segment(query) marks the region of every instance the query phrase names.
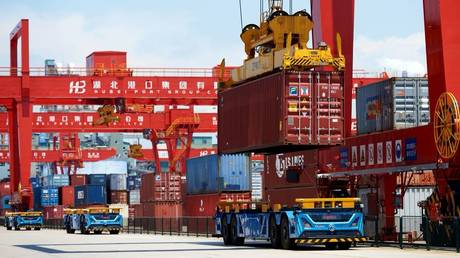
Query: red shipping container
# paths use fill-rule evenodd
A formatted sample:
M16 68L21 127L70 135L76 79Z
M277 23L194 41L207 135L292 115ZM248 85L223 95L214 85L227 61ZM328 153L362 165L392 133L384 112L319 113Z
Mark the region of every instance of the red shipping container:
M128 192L126 191L110 191L110 203L115 204L127 204L128 202Z
M10 188L10 182L1 182L0 185L0 197L3 196L7 195L11 195Z
M184 215L194 217L209 217L215 215L217 206L219 202L230 201L228 202L237 201L247 202L251 201L251 192L230 192L228 193L218 193L208 194L190 195L186 195L184 201Z
M264 200L269 203L269 205L277 204L281 204L283 206L287 206L291 207L296 204L295 201L296 198L315 198L319 197L318 192L318 188L315 186L308 187L306 186L304 187L293 187L275 188L271 188L265 189L264 194Z
M43 216L45 220L48 219L62 219L64 215L64 208L66 208L62 205L57 205L59 206L49 207L44 207L43 210Z
M66 207L74 207L74 186L64 186L60 188L61 193L61 197L62 205Z
M141 204L136 204L134 205L130 205L129 208L129 217L143 217L143 205Z
M311 187L316 185L316 179L318 168L318 150L306 150L304 151L292 152L268 155L265 156L265 161L263 179L264 189L274 188L299 187Z
M336 145L343 142L343 127L344 123L343 116L344 101L343 92L343 74L334 72L296 72L283 71L245 83L219 93L218 135L219 153L227 153L268 150L276 148L277 150L288 145Z
M142 174L140 194L141 203L161 201L178 201L182 200L182 180L180 174L174 174L164 173L156 174L152 173Z
M166 218L175 218L182 217L182 203L176 202L153 202L149 203L144 203L143 206L143 216L145 217Z
M85 185L87 184L87 177L88 176L79 174L80 175L71 175L70 178L70 183L72 186L76 186Z

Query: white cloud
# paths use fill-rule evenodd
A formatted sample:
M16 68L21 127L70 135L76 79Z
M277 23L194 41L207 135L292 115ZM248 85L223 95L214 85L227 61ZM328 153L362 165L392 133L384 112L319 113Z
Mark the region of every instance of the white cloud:
M226 57L228 64L240 64L243 59L243 47L238 36L234 37L234 41L230 41L224 38L213 37L213 30L196 26L197 20L202 19L191 10L176 10L172 12L162 12L146 10L137 10L135 16L131 15L126 19L126 13L119 11L114 11L107 13L102 13L97 17L93 17L85 13L70 12L47 15L24 6L17 6L6 12L0 11L2 18L0 25L0 66L9 66L9 33L19 20L22 14L26 13L29 19L30 33L30 65L42 67L45 59L51 58L62 64L71 63L78 67L85 67L85 57L93 51L106 50L128 51L128 66L133 67L211 67L219 63L222 57Z
M372 39L363 35L358 35L356 42L355 40L354 63L354 67L360 69L364 69L371 72L380 72L385 70L395 75L400 75L402 71L407 71L411 75L422 75L426 74L425 36L421 31L404 37L396 37L392 36L381 39Z

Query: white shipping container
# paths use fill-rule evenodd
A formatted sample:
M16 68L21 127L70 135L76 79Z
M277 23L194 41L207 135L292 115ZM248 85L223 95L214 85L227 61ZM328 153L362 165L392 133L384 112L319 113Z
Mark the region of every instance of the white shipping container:
M110 177L110 189L113 190L119 191L123 190L127 190L127 175L125 174L111 174Z
M118 160L103 160L105 161L89 162L84 162L83 164L83 168L79 168L77 171L77 174L127 174L127 163L126 161Z
M133 190L129 191L129 204L140 204L140 189L135 189L137 190Z
M406 189L403 200L403 208L397 210L397 213L395 219L396 230L399 232L400 228L400 217L402 216L403 227L402 228L403 232L409 232L413 233L414 237L421 235L420 226L422 222L422 211L418 204L418 203L427 199L433 192L433 187L410 187ZM401 193L401 189L397 189L397 193L400 194Z

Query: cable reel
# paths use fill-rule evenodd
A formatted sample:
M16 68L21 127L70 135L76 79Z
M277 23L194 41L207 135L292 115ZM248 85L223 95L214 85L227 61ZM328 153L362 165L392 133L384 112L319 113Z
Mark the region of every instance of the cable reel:
M453 94L449 92L444 92L438 98L435 110L433 122L434 132L434 136L436 147L440 156L445 159L451 159L456 154L460 141L460 112L457 100Z

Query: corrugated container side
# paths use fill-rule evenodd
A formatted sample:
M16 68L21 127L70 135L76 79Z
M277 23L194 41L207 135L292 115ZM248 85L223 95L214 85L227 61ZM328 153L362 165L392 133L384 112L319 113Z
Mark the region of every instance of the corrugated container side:
M343 77L341 73L327 72L293 72L281 71L281 72L245 83L236 87L220 92L218 96L219 106L218 148L220 153L232 153L250 151L261 151L269 149L278 149L291 145L336 145L341 143L343 139Z
M319 197L317 187L313 186L309 187L305 186L306 187L295 187L275 188L271 188L265 189L264 194L264 198L270 205L277 204L285 205L290 206L296 205L295 200L297 198L315 198Z
M133 190L140 189L141 185L141 177L139 176L128 176L127 181L127 189L129 190Z
M0 196L9 195L10 193L10 182L1 182L0 185Z
M222 191L248 191L250 188L250 169L251 167L249 157L243 154L237 154L233 155L210 155L189 159L187 161L187 193L192 194L214 193Z
M69 177L68 175L50 175L48 176L42 177L42 186L47 187L54 187L67 186L70 184Z
M42 210L41 199L41 187L36 187L32 189L33 195L34 205L33 209L37 211Z
M368 85L357 89L357 98L356 102L357 116L357 124L358 134L363 134L381 131L414 127L429 124L429 106L428 83L426 78L415 78L411 77L405 78L401 77L397 77Z
M175 218L182 217L183 213L182 209L182 205L181 203L173 202L154 202L152 203L144 203L143 206L143 216L145 217L166 218Z
M248 156L244 154L238 154L234 155L222 155L220 158L218 179L222 178L223 185L219 186L219 190L224 191L230 191L234 190L239 191L246 191L250 189L250 172L251 166L250 161Z
M180 174L161 173L157 174L153 173L142 174L142 179L140 193L141 203L160 201L179 201L182 199L181 178Z
M41 188L41 205L44 207L56 206L59 205L59 189L56 187L45 187Z
M140 190L138 189L134 190L129 191L129 204L140 204Z
M102 185L106 186L107 184L107 175L105 174L91 174L87 176L88 182L88 184L91 185Z
M202 194L190 195L186 195L184 202L184 215L194 217L210 217L215 215L216 210L218 202L229 201L238 201L247 202L251 201L251 192L222 192L220 193Z
M111 175L110 176L110 189L113 190L121 191L122 190L127 190L127 175L121 174L113 174Z
M55 205L57 206L44 207L43 212L43 216L45 220L50 219L62 219L64 215L64 208L66 208L62 205Z
M143 204L134 204L129 206L129 217L143 217Z
M80 206L84 206L96 204L105 204L107 203L107 199L106 186L104 185L86 185L82 186L76 186L74 192L75 201L74 202L76 207Z
M110 203L113 204L128 204L128 193L127 191L119 190L115 190L117 191L112 190L111 192L110 190Z
M74 186L65 186L60 188L61 196L61 204L66 207L74 207L75 203L74 202Z
M70 176L70 184L73 186L86 185L87 183L87 175L77 174L79 175L75 174Z
M218 160L218 155L209 155L190 159L186 160L186 166L187 188L187 192L191 194L194 193L203 193L216 192L218 189L218 183L217 181L219 165Z

